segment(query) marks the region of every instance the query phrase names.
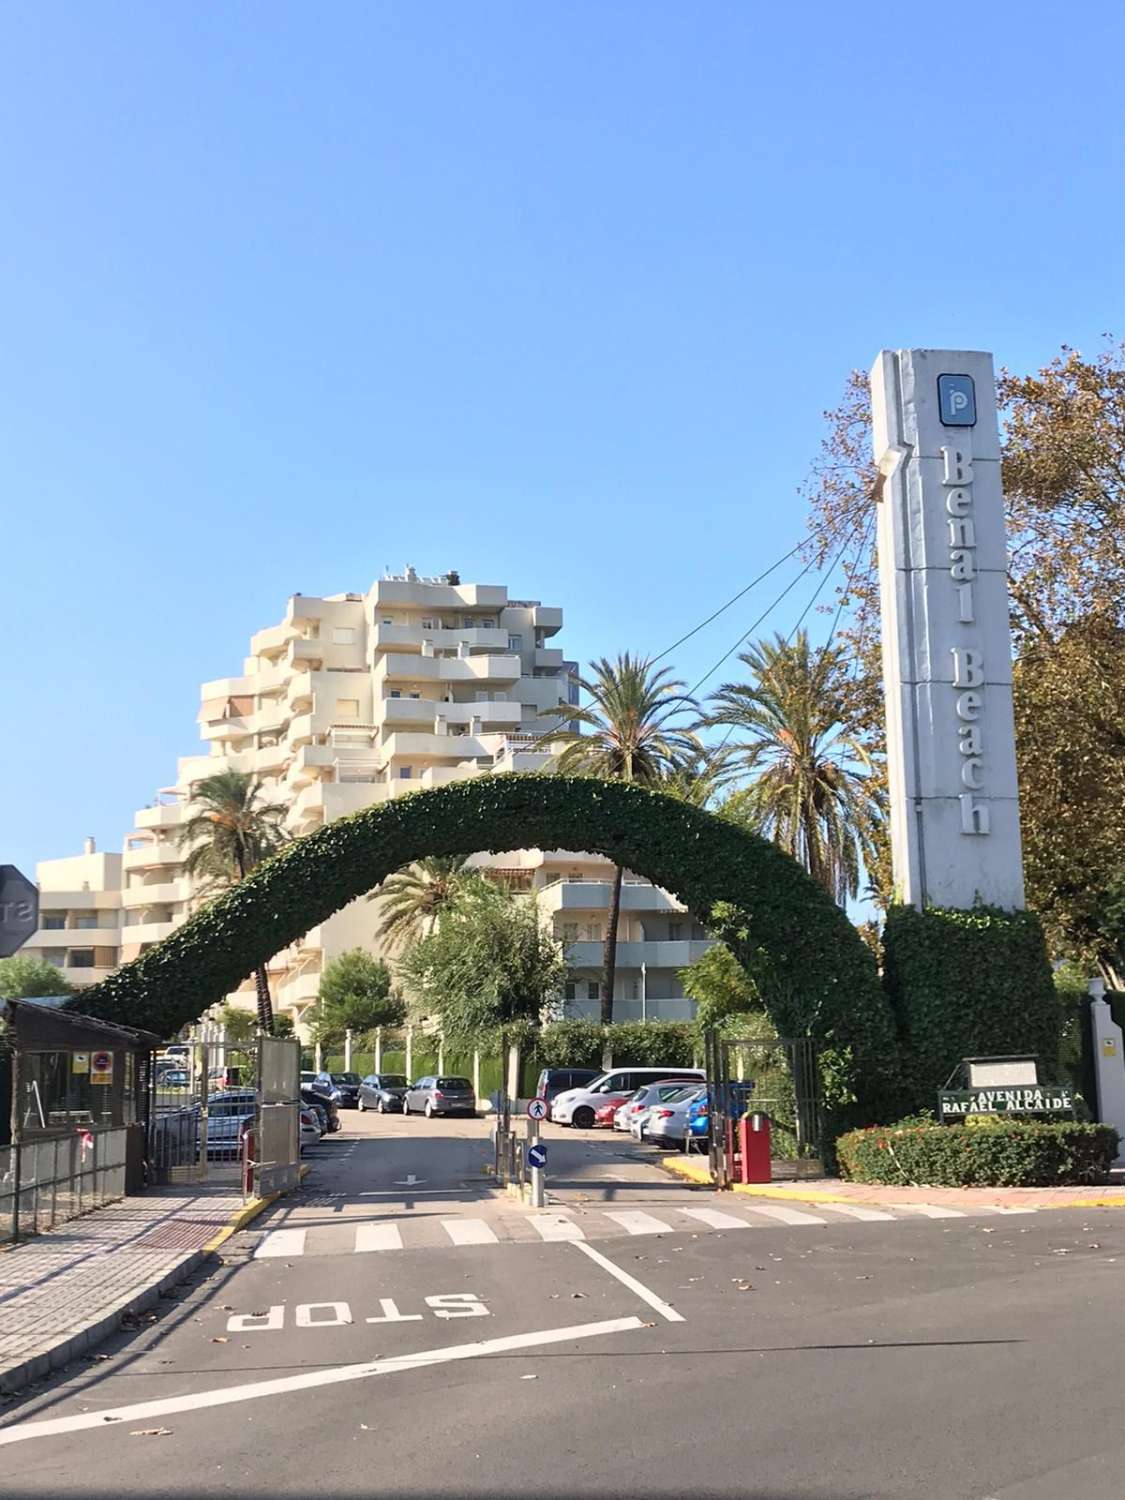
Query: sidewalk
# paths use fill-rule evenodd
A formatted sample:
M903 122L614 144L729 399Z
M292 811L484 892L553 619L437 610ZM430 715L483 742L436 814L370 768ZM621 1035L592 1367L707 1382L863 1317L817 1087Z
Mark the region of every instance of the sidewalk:
M1027 1209L1117 1207L1125 1208L1125 1185L1120 1185L1120 1174L1115 1174L1115 1181L1108 1185L1036 1188L958 1188L867 1185L833 1178L807 1178L798 1182L761 1184L734 1184L731 1191L747 1196L805 1203L828 1202L889 1206L921 1203L969 1212L990 1208L1022 1208ZM660 1157L661 1165L674 1174L710 1186L707 1158L676 1155Z
M0 1392L10 1393L85 1352L120 1327L123 1319L153 1304L164 1290L183 1280L233 1232L273 1200L254 1199L245 1205L240 1191L232 1184L154 1188L98 1210L0 1252Z

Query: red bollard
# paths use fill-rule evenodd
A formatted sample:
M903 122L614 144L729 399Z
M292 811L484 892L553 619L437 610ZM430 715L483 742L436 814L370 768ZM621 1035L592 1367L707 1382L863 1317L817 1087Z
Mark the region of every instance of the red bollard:
M769 1116L763 1113L752 1113L739 1121L738 1129L741 1161L741 1172L739 1180L743 1183L767 1183L772 1180L771 1163L771 1129Z

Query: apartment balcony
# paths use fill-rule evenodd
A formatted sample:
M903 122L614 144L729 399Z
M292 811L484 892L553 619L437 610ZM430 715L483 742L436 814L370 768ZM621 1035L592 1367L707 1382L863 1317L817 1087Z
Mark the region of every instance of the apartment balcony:
M318 640L307 640L298 638L289 641L286 657L290 669L297 669L310 667L321 668L324 656L324 645Z
M456 765L433 765L425 767L420 773L409 778L393 777L386 783L387 795L392 798L409 794L421 790L428 790L469 779L486 773L475 761L469 761Z
M314 715L311 712L295 716L289 723L286 738L288 744L291 749L297 749L306 744L311 743L314 736Z
M259 726L257 715L225 717L200 723L199 730L200 738L208 742L237 740L245 738L256 732Z
M561 608L536 605L532 611L532 623L533 627L551 635L556 633L562 628L563 620L563 613Z
M312 706L314 699L314 679L311 671L300 671L289 675L286 685L285 701L290 711L302 711Z
M521 675L520 657L511 654L458 657L436 657L395 653L388 653L376 658L374 668L376 680L415 682L432 681L456 683L509 683L517 681Z
M302 833L386 799L390 795L387 783L376 783L369 780L318 781L305 786L297 795L291 807L290 820L295 831Z
M81 947L111 947L116 949L121 939L121 930L117 925L93 928L38 929L28 941L28 949L57 951Z
M334 768L336 752L331 746L310 744L300 747L294 754L288 768L286 780L295 786L304 786L310 781L320 781L324 769Z
M431 698L386 698L376 705L376 712L381 715L382 723L389 726L410 725L432 725L436 716L454 706Z
M436 625L428 629L420 624L403 624L387 625L379 623L372 629L372 642L376 652L397 651L421 651L424 642L429 642L435 650L455 650L465 644L472 650L504 652L508 644L508 631L497 626L450 627Z
M124 947L132 947L147 943L159 942L169 935L180 925L179 921L169 919L160 921L132 924L114 933L114 946L119 942Z
M157 828L166 828L178 826L189 814L184 802L176 802L138 810L134 816L134 826L140 829Z
M381 748L384 759L391 762L429 759L438 760L487 758L491 764L492 752L476 736L467 735L397 732L388 737Z
M173 882L165 882L131 887L122 891L121 905L124 910L142 909L146 907L163 907L179 903L188 898L190 883L186 878Z
M294 626L286 621L275 626L264 629L251 637L250 648L251 655L271 655L280 650L292 639L296 632Z
M59 969L60 975L74 987L80 989L90 986L108 978L115 972L118 965L111 967L78 967L64 966Z
M135 848L127 848L122 855L122 871L143 869L176 867L182 864L184 855L178 845L171 843L162 844L148 843Z
M600 911L608 910L611 892L611 881L582 880L557 880L536 892L540 910L545 913ZM622 885L620 910L631 913L643 912L665 914L682 912L686 910L674 896L647 883L633 883L626 881Z
M324 618L329 609L339 608L339 600L331 604L323 598L314 596L294 595L289 599L287 609L287 622L292 625L297 623L318 621Z
M479 719L485 727L494 731L517 730L523 721L523 704L510 700L476 701L469 703L445 703L437 705L440 715L450 724L470 724L473 719Z
M553 648L536 647L534 654L534 667L538 670L544 670L557 671L561 669L563 661L563 651Z
M457 611L472 609L487 610L496 614L507 605L508 599L506 587L468 584L450 585L442 579L412 578L384 578L376 581L371 591L376 608L396 605L408 608Z
M319 971L300 973L283 978L278 984L275 999L275 1009L294 1006L302 1008L318 1000L321 975Z
M619 971L625 969L639 969L643 962L648 969L666 968L675 969L685 967L703 955L714 943L708 938L676 941L619 942L617 946L617 967ZM604 944L600 941L577 941L565 945L566 961L571 968L601 968L604 956Z

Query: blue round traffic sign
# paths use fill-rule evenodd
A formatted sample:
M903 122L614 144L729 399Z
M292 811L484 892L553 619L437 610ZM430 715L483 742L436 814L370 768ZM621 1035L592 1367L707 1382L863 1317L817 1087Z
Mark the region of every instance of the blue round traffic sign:
M527 1151L527 1165L534 1169L540 1169L545 1167L547 1162L547 1147L540 1142L529 1147Z

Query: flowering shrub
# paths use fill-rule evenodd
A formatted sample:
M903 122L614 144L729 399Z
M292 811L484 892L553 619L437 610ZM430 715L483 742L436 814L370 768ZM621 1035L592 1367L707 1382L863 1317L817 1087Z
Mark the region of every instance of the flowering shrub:
M998 1117L971 1129L916 1120L852 1131L836 1140L836 1149L842 1177L859 1182L927 1186L1050 1186L1105 1181L1117 1152L1119 1135L1111 1126L1068 1121L1052 1124Z

